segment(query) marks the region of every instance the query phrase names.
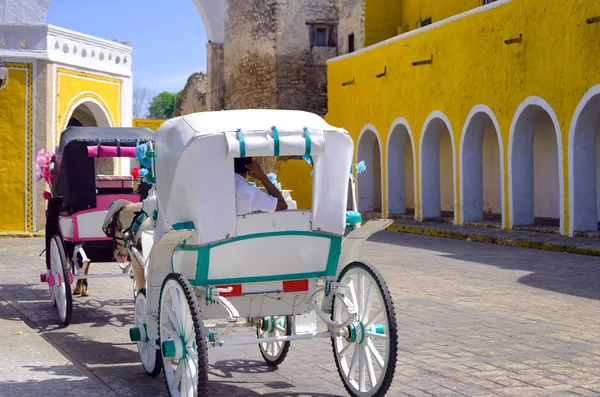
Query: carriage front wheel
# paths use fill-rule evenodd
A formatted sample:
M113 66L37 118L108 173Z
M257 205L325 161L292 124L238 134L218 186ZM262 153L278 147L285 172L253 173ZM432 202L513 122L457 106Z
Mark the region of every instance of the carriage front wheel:
M51 301L56 307L61 322L66 326L70 324L72 313L72 307L71 278L69 267L64 250L63 242L59 234L54 234L50 241L49 259L50 263L49 276L49 281L48 283L50 287Z
M261 322L257 327L257 334L258 338L268 338L273 337L288 336L292 334L292 316L268 316L263 318ZM276 342L259 343L259 347L262 355L266 363L271 366L277 366L283 362L288 352L290 345L290 341L274 341Z
M354 262L347 265L340 274L338 282L343 285L347 285L347 297L357 310L357 318L345 327L342 334L332 338L333 350L337 368L346 389L352 397L360 397L384 396L391 385L396 365L397 355L397 329L395 313L390 293L380 273L372 265L362 262ZM344 302L334 296L332 318L336 322L343 323L350 318L348 308Z
M149 312L145 289L143 288L138 293L135 298L134 311L134 323L135 327L130 330L130 336L131 340L136 342L139 354L143 367L147 374L153 377L157 377L161 371L161 356L159 351L148 337L147 332L147 328Z
M177 273L171 273L165 279L162 286L159 305L159 339L161 343L161 359L167 388L171 396L191 397L196 396L203 397L207 395L208 385L207 341L195 295L191 285L185 277Z

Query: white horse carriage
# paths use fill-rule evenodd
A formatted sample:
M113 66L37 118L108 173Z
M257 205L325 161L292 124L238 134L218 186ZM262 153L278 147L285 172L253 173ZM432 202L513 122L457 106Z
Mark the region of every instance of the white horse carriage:
M356 208L355 190L352 176L353 142L346 131L328 125L322 118L306 112L277 110L244 110L200 113L169 120L156 131L154 167L157 213L154 230L143 231L138 238L126 233L129 252L144 266L145 288L140 290L135 299L135 327L130 330L131 339L137 343L142 363L149 375L157 376L163 368L170 396L204 396L207 392L208 374L207 349L246 344L258 344L262 355L269 365L278 365L283 361L293 339L331 338L335 362L344 385L351 396L384 396L390 386L395 371L397 352L397 325L390 293L381 275L372 265L354 260L360 245L372 234L389 226L390 220L371 220L363 225ZM313 167L312 210L292 210L236 216L236 200L234 184L234 158L250 156L305 156L311 156ZM257 337L244 340L229 337L234 327L255 327ZM317 317L324 323L318 330Z

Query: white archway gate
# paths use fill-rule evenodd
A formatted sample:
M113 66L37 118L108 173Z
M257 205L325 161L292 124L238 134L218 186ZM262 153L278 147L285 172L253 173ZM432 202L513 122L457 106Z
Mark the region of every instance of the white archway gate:
M357 176L358 207L360 212L382 212L382 166L381 145L379 135L376 129L370 125L366 125L359 135L357 146L357 161L365 161L366 170Z
M555 222L559 225L561 233L564 233L564 188L562 158L562 142L559 123L555 114L550 106L542 99L538 97L530 97L521 104L514 116L511 128L509 142L509 177L510 227L540 223L550 225Z
M598 214L600 214L600 198L598 194L598 189L600 174L599 166L600 154L600 84L586 93L577 107L572 120L569 133L569 187L570 201L569 233L571 237L575 232L598 231Z
M460 164L461 176L460 180L461 222L483 221L486 216L490 221L504 214L504 176L503 145L498 122L490 108L484 105L477 105L471 111L464 126L460 144Z
M420 181L421 203L421 219L437 218L446 213L453 213L453 218L456 223L456 166L454 136L448 119L441 111L433 111L424 123L420 141Z
M387 164L386 168L387 172L387 215L415 214L416 196L415 179L416 171L414 141L411 130L406 120L401 118L396 120L392 125L388 134L387 153L386 158Z

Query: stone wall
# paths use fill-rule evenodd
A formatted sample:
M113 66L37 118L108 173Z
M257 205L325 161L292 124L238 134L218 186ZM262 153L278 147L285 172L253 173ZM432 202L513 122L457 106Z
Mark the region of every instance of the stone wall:
M348 39L350 34L354 34L354 47L355 51L364 47L364 13L365 9L364 4L364 0L338 0L339 8L338 44L339 51L340 55L345 54L349 52L348 45Z
M333 29L337 29L338 13L336 0L279 0L280 13L277 20L276 60L277 92L277 109L301 109L323 115L327 112L327 89L326 60L337 55L337 47L323 47L311 46L309 23L321 23L330 25Z
M279 0L227 0L225 7L225 25L224 62L226 86L225 105L226 109L261 108L276 108L276 76L275 53Z
M207 110L207 99L206 89L207 83L207 77L206 73L201 72L199 73L193 73L188 79L181 96L176 106L175 112L175 116L180 116L193 113L205 111Z

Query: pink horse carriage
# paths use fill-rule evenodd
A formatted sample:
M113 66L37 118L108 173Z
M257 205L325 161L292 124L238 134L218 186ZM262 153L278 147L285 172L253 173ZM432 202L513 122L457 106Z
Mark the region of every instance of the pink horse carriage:
M72 295L77 294L87 295L87 279L95 278L133 276L127 267L121 269L120 273L106 274L88 274L90 261L106 262L113 260L114 246L113 239L106 236L102 228L109 206L118 199L124 199L134 203L139 202L146 197L150 185L141 184L139 189L134 190L134 181L132 175L99 175L100 159L135 158L137 142L148 142L154 140L154 133L148 128L106 128L70 127L62 133L59 145L53 159L54 167L51 180L51 191L46 216L46 272L41 274L41 281L48 284L52 303L56 307L61 322L65 325L69 325L72 314ZM73 282L77 282L75 290L70 287Z

